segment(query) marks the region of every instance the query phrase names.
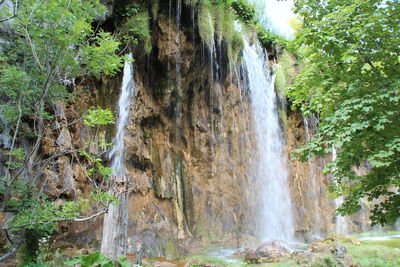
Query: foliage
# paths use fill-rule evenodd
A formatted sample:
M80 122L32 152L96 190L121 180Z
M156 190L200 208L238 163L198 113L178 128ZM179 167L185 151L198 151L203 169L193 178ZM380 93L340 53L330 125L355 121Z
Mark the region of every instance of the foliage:
M229 3L238 18L242 20L243 22L247 23L251 23L254 22L256 10L255 12L255 7L247 1L245 0L230 0Z
M281 92L294 81L296 75L296 71L295 66L297 63L295 57L290 53L286 50L285 50L279 55L278 56L278 60L277 58L278 63L274 68L276 76L275 85L276 91Z
M337 147L337 159L326 170L333 173L338 185L331 188L337 196L344 195L345 201L339 210L340 214L351 214L360 209L359 200L365 197L374 204L371 218L373 223L387 224L394 223L400 216L400 196L398 192L400 185L400 128L398 123L400 98L400 27L400 2L396 0L383 1L377 0L366 1L357 0L353 1L296 1L296 11L303 19L303 25L297 35L297 47L305 47L307 66L297 78L295 83L287 92L294 105L301 107L304 113L317 112L321 114L321 124L318 133L312 141L296 152L303 161L315 155L323 155L332 152L332 146ZM370 170L364 175L359 170L359 166L365 166Z
M70 201L62 196L47 196L44 192L44 184L38 184L48 163L56 161L58 157L78 152L75 150L63 150L51 155L40 155L40 148L46 131L51 131L49 126L54 118L51 114L55 103L67 101L79 93L73 86L75 77L113 75L121 68L123 57L116 55L119 44L110 34L92 27L93 21L105 13L107 9L97 0L50 0L46 1L24 0L18 5L17 16L11 21L14 32L9 43L3 44L0 53L0 113L2 120L1 130L7 127L11 129L12 137L11 145L5 153L7 169L4 177L0 177L0 196L2 209L12 214L11 218L4 227L5 231L15 236L17 241L23 239L26 244L26 253L36 257L39 239L50 235L56 230L58 222L68 220L85 220L85 216L90 208L88 199L79 198ZM84 120L87 125L96 127L114 122L111 111L98 109L89 111ZM113 201L113 197L108 196L100 187L92 197L92 204L105 207L104 200ZM102 165L98 157L86 152L93 159L100 175L109 176L111 171ZM88 177L95 187L99 187L94 178ZM93 140L89 143L97 142L107 146L105 141ZM20 144L22 140L26 140L24 145ZM102 178L96 175L96 179Z
M274 34L267 30L261 25L257 23L256 27L258 38L262 46L268 50L272 49L276 45L278 45L284 48L287 46L288 41L284 38L275 34Z
M95 32L91 25L92 20L105 12L105 8L97 0L85 1L74 0L70 1L60 0L40 1L26 0L20 3L18 11L18 17L14 19L13 26L15 33L15 39L8 46L4 44L4 50L0 51L0 92L3 97L0 104L0 112L12 125L19 117L33 113L42 116L46 111L42 108L37 109L34 107L42 102L51 103L64 99L70 95L63 84L77 76L90 75L98 76L102 73L113 74L122 66L121 58L115 55L119 43L114 40L110 34L102 31Z
M246 0L230 0L226 1L218 0L213 1L209 0L204 0L199 2L198 24L200 36L205 44L210 47L215 40L213 39L224 40L228 43L228 53L231 61L236 62L239 60L239 55L243 48L244 47L242 34L235 30L234 24L236 20L243 22L249 29L254 29L262 46L267 49L273 49L276 44L284 48L288 45L287 39L274 34L262 27L255 19L255 6Z
M121 32L120 33L124 42L136 45L142 42L146 53L150 53L152 48L151 43L151 35L149 17L147 9L141 4L135 3L126 6L120 10L121 16L126 18L124 23L121 28Z
M243 47L243 39L240 33L235 30L234 25L235 17L226 1L210 1L206 0L201 3L199 11L198 20L199 34L205 44L211 49L214 42L217 41L219 42L224 41L228 44L228 56L231 61L237 62L239 58L239 54Z
M121 257L115 260L110 259L106 258L103 254L99 252L95 252L87 255L83 255L71 260L64 263L65 266L71 266L90 267L94 266L103 267L115 267L113 266L127 267L131 266L129 262L127 261L125 257Z
M198 20L199 33L201 38L205 44L209 45L213 41L214 35L214 27L213 20L211 15L210 10L207 6L203 5L202 5L199 11Z
M85 126L86 125L92 127L99 125L106 125L115 123L113 114L110 110L106 109L98 108L96 109L90 109L87 114L83 116Z

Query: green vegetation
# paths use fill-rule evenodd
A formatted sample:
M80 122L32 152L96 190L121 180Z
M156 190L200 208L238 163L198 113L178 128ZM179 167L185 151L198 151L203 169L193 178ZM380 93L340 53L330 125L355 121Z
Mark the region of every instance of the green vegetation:
M121 257L115 260L109 259L99 252L95 252L95 253L80 256L72 260L63 263L64 266L72 266L89 267L93 266L106 267L112 267L116 266L125 267L129 267L132 265L123 257Z
M257 23L256 27L258 38L262 46L268 50L270 50L276 45L278 45L284 48L287 46L288 41L284 38L275 34L274 34L267 30L261 25Z
M362 245L357 246L352 244L346 244L346 249L347 247L349 253L362 265L360 266L370 267L374 266L378 267L383 267L400 266L400 249L387 246L383 245L371 244L367 242L362 242Z
M235 17L230 8L229 4L224 1L212 1L206 0L199 3L198 24L200 36L205 44L210 48L215 39L220 42L225 41L228 45L228 54L230 61L237 62L239 58L239 54L243 48L243 39L240 33L234 29L234 23Z
M283 50L281 54L279 55L278 56L278 63L274 68L276 76L275 85L277 92L281 92L293 82L296 76L296 69L297 61L294 55L287 51L288 50Z
M321 123L318 133L312 141L296 152L302 160L307 160L314 155L324 155L332 152L332 145L337 148L337 160L328 166L327 170L334 175L337 185L330 189L338 196L345 196L345 201L338 211L343 215L355 213L360 209L360 198L366 198L377 203L371 207L373 224L393 224L400 218L400 195L396 192L400 191L400 129L398 121L400 114L400 46L400 2L396 0L382 1L377 0L367 1L358 0L346 1L296 1L296 13L300 15L303 23L297 35L296 42L298 48L305 49L306 67L296 79L295 83L287 92L292 102L306 114L311 112L320 113ZM357 171L357 167L366 165L370 170L367 174L361 175Z
M323 242L327 244L331 242L338 242L344 245L347 249L347 253L353 257L353 262L358 263L364 267L380 267L399 266L400 262L400 249L385 245L379 245L369 241L360 243L353 239L343 236L331 235L332 241L327 240ZM320 267L331 266L340 266L335 258L332 254L318 254L315 258L307 260L309 261L304 263L304 259L296 259L296 256L288 261L271 264L267 264L266 266L277 267L300 266Z
M151 41L151 35L149 17L146 5L135 3L133 3L123 7L118 11L121 17L125 18L122 26L120 30L120 33L125 44L138 45L142 44L145 52L150 53L152 48ZM153 5L157 8L157 3Z
M190 267L200 267L204 266L217 267L242 267L251 266L246 263L241 261L233 262L228 262L222 259L215 258L207 256L200 256L202 255L198 256L187 257L179 260L179 262L188 262Z
M74 79L89 76L112 75L118 73L124 58L117 55L119 44L110 34L101 30L92 28L92 22L103 15L107 10L96 0L83 1L77 0L50 0L46 1L24 0L13 10L2 9L2 17L13 16L12 12L16 14L11 23L16 34L8 37L9 43L3 44L0 53L0 111L1 121L0 130L11 129L11 143L2 156L6 156L6 170L4 176L0 178L0 189L1 209L9 214L10 219L3 227L9 242L10 251L0 258L2 260L13 255L18 247L24 246L24 261L38 262L39 240L49 236L57 230L58 222L67 221L85 221L106 212L110 203L117 203L116 197L106 192L108 188L98 186L94 181L105 181L110 179L111 170L103 165L99 154L93 154L87 150L89 146L105 147L109 144L97 136L100 127L114 122L111 111L99 108L88 112L84 117L84 124L97 130L82 148L61 148L50 155L44 155L41 149L45 136L60 129L54 129L52 122L61 114L54 114L55 107L76 97L80 92L72 86ZM53 162L69 156L87 162L88 169L85 176L98 187L86 198L70 199L58 196L48 196L43 191L43 171ZM92 206L97 206L97 210L93 215Z
M232 0L228 1L230 6L231 6L235 13L237 17L239 17L243 22L247 23L251 23L254 21L255 15L256 14L255 7L247 1L245 0Z
M286 48L287 42L285 39L274 34L263 28L255 19L255 7L246 0L231 0L227 1L217 0L204 0L195 2L199 5L199 10L198 23L200 36L205 44L210 47L215 38L220 41L223 40L228 44L228 55L231 61L237 62L239 58L239 55L243 48L243 38L242 34L236 31L234 27L234 21L237 20L245 24L250 31L255 31L262 46L267 49L272 49L276 44ZM189 2L193 5L196 3Z

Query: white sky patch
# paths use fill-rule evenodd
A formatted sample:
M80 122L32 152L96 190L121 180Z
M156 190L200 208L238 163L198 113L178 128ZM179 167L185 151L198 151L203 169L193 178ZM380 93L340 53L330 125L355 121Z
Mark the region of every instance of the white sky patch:
M294 6L293 0L250 0L250 2L254 3L256 7L257 15L263 25L268 29L269 29L276 34L289 38L293 38L294 30L290 23L290 19L292 19L295 15L292 10Z

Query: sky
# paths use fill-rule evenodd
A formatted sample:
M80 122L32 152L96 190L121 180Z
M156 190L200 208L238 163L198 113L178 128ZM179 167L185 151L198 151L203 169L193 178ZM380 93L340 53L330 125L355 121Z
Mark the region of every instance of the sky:
M260 19L262 23L265 27L269 29L273 32L279 35L289 38L293 37L294 31L289 21L291 19L295 16L292 10L294 5L293 0L249 0L256 5L257 9L257 15Z

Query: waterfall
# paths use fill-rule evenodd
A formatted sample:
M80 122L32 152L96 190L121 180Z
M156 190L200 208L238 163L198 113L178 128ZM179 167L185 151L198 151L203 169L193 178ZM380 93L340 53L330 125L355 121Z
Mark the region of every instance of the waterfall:
M125 63L123 74L123 79L120 96L118 102L118 117L117 132L113 140L114 145L108 157L111 159L111 167L113 171L114 180L113 182L119 191L118 186L127 184L128 180L125 175L124 156L124 142L125 130L128 119L132 96L135 94L135 88L133 68L132 58L132 54L128 54L128 59ZM103 227L103 235L101 247L101 251L108 257L113 258L125 256L126 252L127 242L128 215L129 205L129 192L123 192L118 195L119 202L121 203L117 206L110 205L108 213L105 215Z
M335 232L341 234L347 234L348 232L348 227L347 220L344 216L338 215L335 216L336 227ZM343 196L341 196L334 199L335 207L337 209L343 204L344 200ZM336 161L337 153L335 146L333 145L332 145L332 162ZM334 181L335 184L338 184L336 183L338 182Z
M257 216L259 217L258 236L261 240L272 239L290 241L294 239L294 230L292 214L291 196L289 188L287 169L285 158L283 155L283 140L276 108L276 96L274 88L274 78L268 66L268 61L260 49L257 49L257 45L250 46L246 40L243 55L243 63L248 75L248 83L250 94L258 150L251 168L251 177L253 177L255 184L253 189L258 191L256 199L259 210Z

